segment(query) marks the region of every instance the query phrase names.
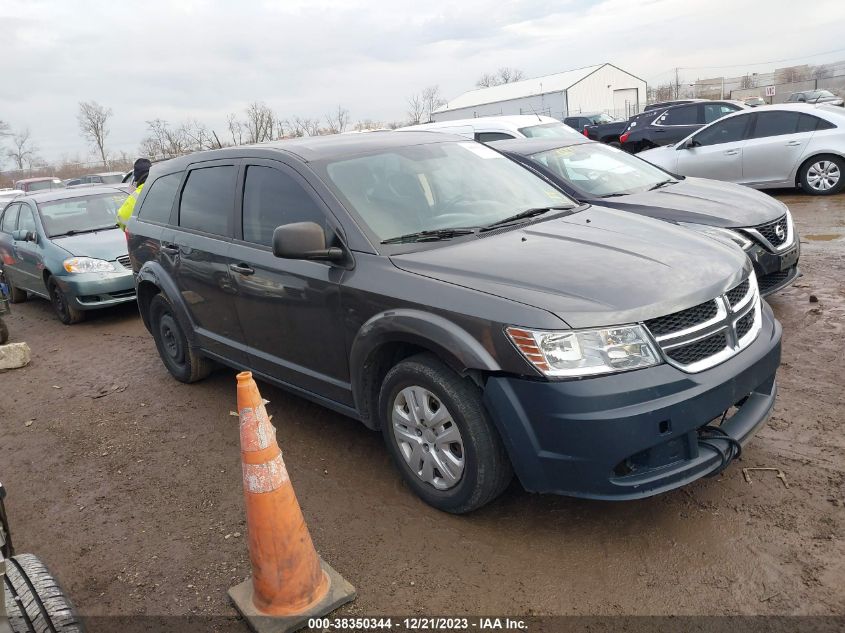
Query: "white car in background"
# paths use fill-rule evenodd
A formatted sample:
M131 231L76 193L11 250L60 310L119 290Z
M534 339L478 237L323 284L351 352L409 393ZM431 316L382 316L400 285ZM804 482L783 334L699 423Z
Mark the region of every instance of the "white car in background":
M583 138L581 134L553 117L533 115L492 116L436 122L398 128L396 131L435 131L456 134L484 143L517 138L538 138L561 137L570 138L574 135Z
M840 192L845 186L845 109L828 105L780 104L759 107L731 114L708 125L676 144L640 152L637 156L674 174L708 178L741 184L760 189L799 186L810 194L828 195Z

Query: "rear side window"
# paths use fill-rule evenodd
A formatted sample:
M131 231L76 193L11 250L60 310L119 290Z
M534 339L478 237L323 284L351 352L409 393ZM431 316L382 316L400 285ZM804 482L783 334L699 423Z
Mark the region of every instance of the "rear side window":
M17 222L18 212L20 206L19 204L9 205L2 218L2 224L0 224L0 228L3 232L10 233L15 230L15 227Z
M178 187L181 180L182 173L175 173L160 177L151 183L149 190L138 213L139 218L145 221L161 223L169 223L171 211Z
M183 190L180 204L179 223L180 227L225 236L231 236L231 222L237 172L236 166L218 166L191 170Z
M740 108L727 104L715 103L717 104L703 104L704 122L705 124L710 123L719 119L726 115L736 111Z
M744 139L749 116L744 116L740 115L715 123L699 133L693 139L702 146L707 146L739 141Z
M485 143L502 140L509 140L515 138L515 137L509 134L497 132L479 132L475 134L475 140L480 142Z
M247 168L243 200L243 233L245 241L271 247L274 230L280 225L298 222L314 222L325 228L326 224L326 216L321 207L303 186L289 174L273 168L253 165Z
M691 125L697 123L697 105L676 107L669 110L658 119L656 123L659 125L669 126L680 125Z
M802 113L799 120L797 132L808 132L835 128L836 126L828 121L824 120L812 115Z
M756 114L756 121L753 133L751 138L762 138L781 135L785 135L797 133L798 131L801 114L797 112L787 111L775 111L771 112L762 112Z

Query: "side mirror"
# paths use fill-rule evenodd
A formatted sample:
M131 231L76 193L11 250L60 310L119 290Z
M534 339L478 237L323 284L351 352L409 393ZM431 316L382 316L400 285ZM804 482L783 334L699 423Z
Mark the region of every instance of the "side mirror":
M324 229L314 222L299 222L279 226L274 230L273 239L273 252L276 257L287 259L297 259L331 261L341 261L344 257L343 249L336 247L327 248Z
M35 232L23 230L16 230L12 232L12 238L14 241L35 242L37 241L37 237Z
M684 143L680 144L678 148L679 150L684 149L684 150L689 149L695 148L700 146L700 143L694 139L690 139L690 140Z

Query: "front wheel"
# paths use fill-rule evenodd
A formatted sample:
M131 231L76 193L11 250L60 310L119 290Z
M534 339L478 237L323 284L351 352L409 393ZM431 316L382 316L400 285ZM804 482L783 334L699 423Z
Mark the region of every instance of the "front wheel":
M799 180L804 190L813 195L830 195L840 192L845 184L845 161L841 157L830 155L825 155L812 158L802 166L799 175Z
M382 430L387 447L408 485L427 503L443 511L458 514L469 512L485 505L501 494L512 478L513 471L501 438L483 406L480 389L468 379L461 377L432 355L422 354L402 361L388 372L380 392L380 406Z
M47 285L52 304L59 319L63 324L68 325L74 324L82 321L85 317L85 312L76 308L69 303L68 299L55 280L51 277L48 281Z

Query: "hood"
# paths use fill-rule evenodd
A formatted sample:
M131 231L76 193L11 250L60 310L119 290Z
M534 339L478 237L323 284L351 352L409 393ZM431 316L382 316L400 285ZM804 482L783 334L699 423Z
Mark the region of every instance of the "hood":
M678 155L674 145L666 145L642 151L637 153L636 156L663 169L672 173L676 173Z
M754 189L740 185L713 180L688 177L678 183L655 190L602 200L602 205L675 222L695 223L727 228L749 227L773 221L784 215L786 209L783 203Z
M115 228L89 233L60 237L50 238L53 243L67 251L72 255L78 257L89 257L113 262L117 257L127 255L128 251L126 239L122 230Z
M750 268L745 253L740 249L658 220L595 206L576 214L417 252L391 256L394 265L401 269L533 306L553 313L574 328L624 324L661 316L696 305L720 294L737 284Z

